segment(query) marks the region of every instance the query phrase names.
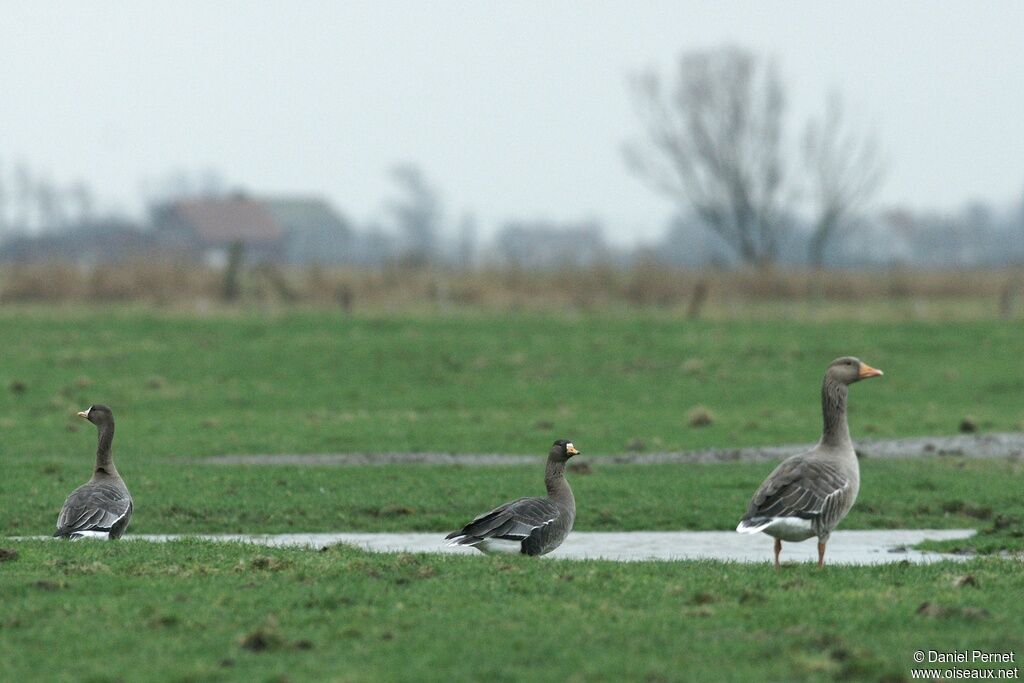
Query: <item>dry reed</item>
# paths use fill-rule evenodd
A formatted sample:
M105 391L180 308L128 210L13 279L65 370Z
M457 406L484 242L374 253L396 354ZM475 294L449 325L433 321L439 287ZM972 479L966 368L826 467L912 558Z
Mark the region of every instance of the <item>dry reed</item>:
M996 307L1009 287L1019 287L1023 278L1018 270L923 271L905 270L815 272L791 270L678 270L652 265L627 268L598 267L566 271L535 271L515 269L486 269L469 271L392 267L377 268L281 268L266 266L247 268L241 277L241 301L339 307L345 310L403 310L430 307L494 310L566 310L592 311L613 308L652 308L699 312L705 297L711 306L736 305L865 302L931 302L947 300L991 300ZM166 305L217 302L223 290L223 271L191 264L136 262L87 268L64 264L6 266L0 272L0 303L136 303Z

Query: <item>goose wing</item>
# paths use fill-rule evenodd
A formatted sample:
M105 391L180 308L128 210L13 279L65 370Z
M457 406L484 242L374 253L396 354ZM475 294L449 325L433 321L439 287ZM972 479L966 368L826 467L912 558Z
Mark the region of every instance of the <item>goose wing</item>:
M514 541L524 541L536 534L559 518L561 511L556 505L546 498L531 497L519 499L501 506L476 518L460 530L450 534L445 538L458 545L472 545L485 539L492 538Z
M766 479L758 489L751 500L740 526L749 528L760 526L780 517L795 517L805 519L830 518L838 513L842 506L843 496L851 490L851 481L833 464L816 458L796 456L781 463Z
M125 487L113 483L89 482L75 489L67 498L58 518L55 536L66 537L90 531L97 532L109 532L117 525L128 517L132 510L132 499Z

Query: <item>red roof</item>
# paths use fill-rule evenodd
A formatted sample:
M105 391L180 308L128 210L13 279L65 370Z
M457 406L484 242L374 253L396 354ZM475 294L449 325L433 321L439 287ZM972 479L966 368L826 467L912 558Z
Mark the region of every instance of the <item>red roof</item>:
M180 201L174 204L173 210L179 220L193 230L198 238L209 244L224 243L238 240L251 244L277 241L283 237L284 231L264 202L246 198L226 198L224 199L204 199Z

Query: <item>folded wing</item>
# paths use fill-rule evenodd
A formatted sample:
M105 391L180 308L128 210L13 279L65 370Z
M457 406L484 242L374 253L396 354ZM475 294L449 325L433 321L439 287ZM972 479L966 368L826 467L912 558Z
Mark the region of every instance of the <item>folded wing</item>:
M798 518L816 521L827 527L833 526L841 513L845 493L849 491L851 482L832 463L812 458L794 458L783 462L770 474L755 493L737 530L743 532L757 532L779 518Z
M537 534L557 519L560 512L559 508L546 498L522 498L499 507L478 517L458 531L450 534L445 538L455 545L474 545L486 539L498 539L510 541L524 541Z
M81 486L70 494L64 504L57 522L57 529L54 536L61 537L73 537L90 533L103 532L119 536L132 512L132 499L125 488L111 483L90 482Z

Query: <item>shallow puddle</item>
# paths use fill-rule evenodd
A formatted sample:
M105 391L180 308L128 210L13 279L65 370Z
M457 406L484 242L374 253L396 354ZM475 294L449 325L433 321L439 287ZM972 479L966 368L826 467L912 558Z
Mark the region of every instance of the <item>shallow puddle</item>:
M575 532L549 557L567 559L602 559L622 561L707 559L751 563L762 563L771 561L772 539L762 534L751 536L729 531L708 532ZM950 559L964 559L968 556L916 551L909 547L926 540L948 540L969 538L976 531L968 529L946 530L906 530L836 531L829 540L826 560L830 564L867 565L906 561L924 563ZM339 543L345 543L374 552L455 553L480 555L471 548L446 546L442 533L312 533L306 534L251 535L208 534L187 536L207 540L243 542L275 547L306 547L319 548ZM784 543L783 561L816 562L816 542L812 539L801 543ZM168 541L187 537L180 535L129 535L124 540Z
M541 455L422 453L342 453L251 455L224 455L201 458L196 461L211 465L324 466L386 465L400 464L523 465L544 463ZM926 458L944 456L975 458L1024 458L1024 433L991 433L893 439L859 439L854 443L860 457L885 459L896 458ZM598 456L587 459L592 463L635 464L739 462L772 462L809 449L813 443L739 448L712 448L682 452L655 452Z

